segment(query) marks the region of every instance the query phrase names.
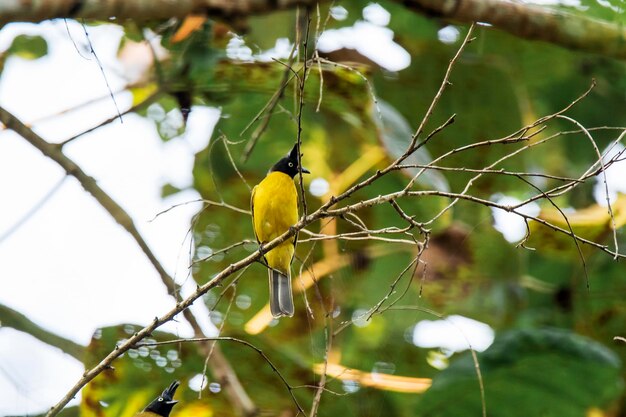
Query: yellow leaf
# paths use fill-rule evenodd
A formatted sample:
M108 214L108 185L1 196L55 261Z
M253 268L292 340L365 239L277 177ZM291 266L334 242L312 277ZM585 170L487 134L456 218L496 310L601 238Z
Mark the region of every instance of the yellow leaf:
M379 146L372 146L365 149L365 151L361 153L361 156L341 173L331 180L330 189L328 194L323 197L326 202L331 196L340 194L351 186L360 178L382 161L385 159L386 155L383 149Z
M596 242L601 243L612 233L613 223L607 207L595 204L588 207L573 211L565 210L561 212L553 207L543 208L538 218L569 232L570 227L577 236ZM562 233L555 233L552 229L532 220L529 224L530 230L530 237L526 243L526 246L537 248L561 256L565 253L575 256L579 256L576 247L572 238ZM626 195L620 193L615 201L611 204L616 229L620 228L626 224ZM584 252L592 249L587 245L581 245Z
M156 83L149 83L142 86L136 87L132 87L130 90L133 96L132 107L139 105L144 102L150 98L158 91L158 87Z
M329 363L325 366L322 362L313 366L314 373L321 374L325 373L329 376L344 381L354 381L365 387L369 387L382 390L406 393L423 393L431 386L432 382L431 378L419 378L393 375L379 372L371 373L345 367L339 364Z
M606 417L606 414L601 410L597 408L593 407L589 409L588 409L586 413L586 417Z
M213 409L210 406L208 400L202 401L195 401L191 403L181 404L176 408L175 407L171 417L213 417L214 413Z

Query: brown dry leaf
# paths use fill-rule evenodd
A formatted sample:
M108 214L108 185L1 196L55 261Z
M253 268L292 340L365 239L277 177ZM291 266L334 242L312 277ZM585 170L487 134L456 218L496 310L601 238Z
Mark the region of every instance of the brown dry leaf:
M180 27L176 32L171 39L171 43L177 43L185 39L191 35L195 31L199 30L207 19L206 16L200 15L191 15L186 17Z

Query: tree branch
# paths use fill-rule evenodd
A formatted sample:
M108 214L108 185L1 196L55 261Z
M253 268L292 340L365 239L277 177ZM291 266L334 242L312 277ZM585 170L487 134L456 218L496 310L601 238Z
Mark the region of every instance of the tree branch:
M49 345L60 349L65 353L70 355L76 359L82 362L84 358L85 347L73 341L55 334L39 326L21 313L10 308L4 305L0 304L0 327L8 327L28 334L34 337L40 341Z
M623 26L550 8L505 0L394 0L414 11L432 17L464 23L484 22L520 38L547 42L570 49L579 50L620 58L626 57L626 30ZM206 15L214 19L231 20L244 16L265 14L282 10L293 9L299 5L310 7L327 0L124 0L41 0L36 2L16 1L0 1L0 27L12 22L36 22L57 18L93 19L104 20L114 16L120 20L131 19L135 21L166 19L174 17L182 18L190 14Z
M484 22L496 28L521 38L549 42L566 48L585 51L620 58L626 57L626 30L625 26L573 14L560 10L505 0L395 0L412 10L434 17L465 23Z
M182 18L190 14L205 14L213 18L228 20L241 16L264 14L281 10L292 9L299 5L313 6L320 0L174 0L44 0L35 2L13 1L0 1L0 27L8 23L20 21L35 22L57 18L93 19L104 20L114 16L121 20L130 19L137 21L143 21L176 17Z

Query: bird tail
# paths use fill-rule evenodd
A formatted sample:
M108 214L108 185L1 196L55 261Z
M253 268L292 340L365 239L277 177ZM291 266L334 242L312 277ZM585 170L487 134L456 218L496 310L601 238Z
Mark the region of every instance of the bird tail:
M274 318L278 318L282 316L292 317L294 313L294 308L290 277L274 269L269 268L270 294L270 305L271 313Z

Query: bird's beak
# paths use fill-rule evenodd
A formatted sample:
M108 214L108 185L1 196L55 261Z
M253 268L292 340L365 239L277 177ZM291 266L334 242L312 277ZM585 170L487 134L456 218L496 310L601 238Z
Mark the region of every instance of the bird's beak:
M307 169L303 167L301 167L300 170L301 172L306 174L310 174L310 171Z
M178 403L178 401L176 400L172 400L170 401L166 401L166 404L174 406L172 405L174 405Z
M171 383L169 387L164 390L162 394L162 397L167 398L173 398L174 395L176 391L180 384L180 382L176 380ZM172 403L169 400L168 403ZM173 401L174 404L177 401Z

